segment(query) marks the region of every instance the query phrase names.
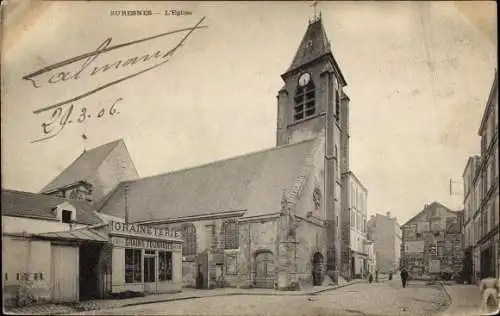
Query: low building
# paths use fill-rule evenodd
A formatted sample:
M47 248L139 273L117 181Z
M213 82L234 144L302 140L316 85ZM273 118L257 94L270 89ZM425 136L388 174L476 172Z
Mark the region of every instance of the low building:
M462 273L463 267L462 236L462 232L461 228L463 212L455 212L438 202L434 202L424 206L424 209L402 226L403 240L401 247L402 257L402 265L407 268L410 274L413 279L419 279L434 276L441 276L446 277L458 276Z
M390 273L399 269L401 248L401 230L396 218L391 216L391 212L387 212L385 216L381 214L372 215L367 225L368 234L368 238L374 241L375 245L376 262L377 270L381 273Z
M133 224L126 224L120 219L113 220L94 211L94 206L86 201L65 199L53 196L9 190L2 190L1 203L2 225L2 247L3 297L5 306L49 302L73 302L87 299L104 298L120 292L131 291L151 293L179 292L182 287L182 233L148 226Z

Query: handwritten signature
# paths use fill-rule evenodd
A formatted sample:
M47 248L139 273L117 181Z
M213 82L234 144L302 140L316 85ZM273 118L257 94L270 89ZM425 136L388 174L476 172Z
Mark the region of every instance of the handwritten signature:
M117 84L145 73L166 64L174 54L186 41L193 32L198 29L207 28L207 26L200 26L206 17L203 17L192 27L175 30L133 41L111 46L112 38L108 38L99 45L96 50L50 65L24 76L23 79L29 81L35 89L43 88L48 86L59 85L72 80L78 80L85 77L89 78L101 73L131 67L151 61L156 61L153 65L120 78L111 81L71 98L37 109L32 112L38 114L48 111L53 110L48 122L41 123L43 137L33 140L32 143L38 142L52 138L58 135L70 121L70 117L75 107L73 102L77 101ZM140 56L136 56L120 59L114 62L101 65L96 65L96 61L98 57L108 52L150 40L183 32L188 32L174 47L166 51L158 50L153 53ZM75 69L68 71L59 71L59 68L74 64L79 63ZM110 113L112 108L115 112L114 105L123 99L119 97L108 110L109 115L115 115ZM98 112L97 117L102 117L106 111L105 108ZM48 128L57 122L59 122L58 128ZM86 113L87 109L84 107L80 110L88 117ZM61 107L67 107L66 111ZM78 120L81 124L84 120ZM103 115L99 116L102 111Z

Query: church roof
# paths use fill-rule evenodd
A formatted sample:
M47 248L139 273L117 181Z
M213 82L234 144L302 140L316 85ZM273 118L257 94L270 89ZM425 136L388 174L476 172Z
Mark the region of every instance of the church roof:
M53 180L42 189L40 193L46 193L78 182L87 180L93 175L108 156L123 140L120 139L100 146L84 152L71 164Z
M293 60L287 72L292 70L298 67L314 60L330 52L330 46L325 30L320 18L310 23L306 31Z
M100 208L100 212L122 217L125 211L125 193L130 222L168 219L180 217L200 215L224 211L246 210L244 217L261 215L279 212L283 190L292 191L297 179L303 170L309 156L316 148L317 139L310 139L302 142L269 149L200 166L121 183L103 202Z
M94 212L94 205L86 201L78 200L70 200L48 195L21 191L9 190L4 189L1 193L1 214L4 216L25 217L29 218L48 219L56 220L56 215L52 210L59 205L65 202L70 204L75 207L76 213L76 223L91 225L95 224L99 224L103 222Z

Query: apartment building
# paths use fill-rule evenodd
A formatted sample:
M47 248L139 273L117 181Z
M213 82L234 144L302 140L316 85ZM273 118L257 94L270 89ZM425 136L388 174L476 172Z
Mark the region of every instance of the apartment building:
M373 215L371 217L367 224L368 239L374 241L375 245L375 253L377 270L381 273L388 273L393 272L399 269L401 253L401 229L396 218L391 216L391 212L387 212L386 215L379 214Z
M499 209L498 160L498 76L496 72L480 125L478 133L481 138L481 156L469 157L463 174L464 182L464 205L465 209L464 220L464 272L470 281L477 282L481 279L489 276L500 277L500 252L499 221L500 213Z
M370 257L371 247L373 248L373 243L368 240L367 235L367 201L368 191L356 175L351 171L348 172L349 197L348 201L349 211L350 230L349 239L349 247L351 255L351 260L350 273L351 277L358 278L365 276L367 272L374 272L373 266L374 258Z

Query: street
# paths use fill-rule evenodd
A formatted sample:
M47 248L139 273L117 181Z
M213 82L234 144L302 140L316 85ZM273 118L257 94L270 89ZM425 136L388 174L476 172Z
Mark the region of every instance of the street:
M353 285L311 296L232 295L228 296L208 297L197 299L158 303L81 313L77 315L136 315L140 314L155 315L429 315L441 311L446 308L449 300L441 288L420 282L410 283L408 288L403 289L397 279L389 282L368 284L362 283Z

